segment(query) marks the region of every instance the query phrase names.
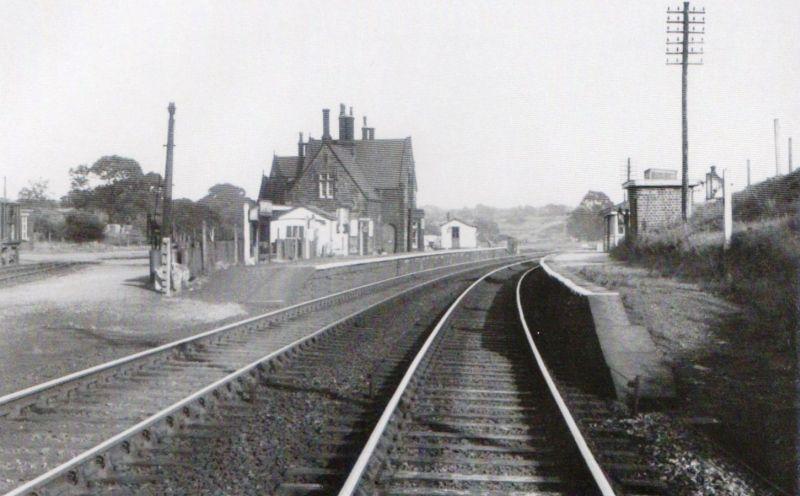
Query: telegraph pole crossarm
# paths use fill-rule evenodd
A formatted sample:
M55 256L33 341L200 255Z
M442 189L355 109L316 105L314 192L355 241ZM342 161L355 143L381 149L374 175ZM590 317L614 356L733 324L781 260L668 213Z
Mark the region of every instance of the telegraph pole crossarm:
M690 8L690 2L684 0L682 8L667 8L666 33L677 35L674 39L667 37L665 55L667 56L666 65L682 65L682 182L681 186L682 218L684 222L688 220L689 204L688 181L688 130L687 107L688 65L703 65L703 60L693 60L689 57L704 55L704 50L702 46L697 50L689 45L704 45L705 25L705 8L700 9ZM671 45L680 45L680 48L669 49ZM680 29L676 26L671 25L681 25ZM675 57L671 62L670 57Z

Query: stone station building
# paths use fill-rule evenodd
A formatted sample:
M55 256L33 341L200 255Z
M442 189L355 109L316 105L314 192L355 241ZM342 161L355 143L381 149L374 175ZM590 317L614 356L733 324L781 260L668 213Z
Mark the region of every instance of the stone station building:
M365 116L360 140L355 137L352 107L347 114L343 103L340 108L338 140L330 135L329 109L323 109L323 131L321 139L310 138L305 142L301 132L296 156L274 156L269 176L263 176L258 201L277 206L314 207L336 218L336 234L348 240L344 246L332 253L338 255L361 255L423 251L424 212L416 207L417 182L411 138L375 139L375 128L369 127ZM265 234L271 232L264 225L269 219L259 219L259 230ZM274 249L276 239L269 239Z

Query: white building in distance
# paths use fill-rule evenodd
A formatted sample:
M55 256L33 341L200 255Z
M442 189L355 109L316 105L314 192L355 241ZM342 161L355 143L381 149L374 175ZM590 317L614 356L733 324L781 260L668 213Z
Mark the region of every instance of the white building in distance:
M441 226L441 248L446 249L473 248L477 248L477 227L455 218L448 221Z

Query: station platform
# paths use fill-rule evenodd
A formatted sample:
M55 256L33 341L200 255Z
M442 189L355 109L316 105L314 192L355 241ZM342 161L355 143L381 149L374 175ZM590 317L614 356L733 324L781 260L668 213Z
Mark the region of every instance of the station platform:
M217 301L222 291L229 300L264 310L278 308L393 277L418 271L462 263L473 262L507 256L506 248L482 248L478 249L447 250L364 257L350 257L273 262L249 266L232 266L225 270L216 271L203 282L204 290L193 293L191 297L207 298L211 301Z
M617 397L621 399L629 399L634 395L645 401L659 402L675 398L675 388L672 372L657 348L648 330L644 326L631 324L619 293L585 280L578 273L580 268L588 265L613 263L606 253L588 252L571 252L551 255L542 259L542 267L549 276L557 280L574 294L588 301L596 333L603 356L610 371Z

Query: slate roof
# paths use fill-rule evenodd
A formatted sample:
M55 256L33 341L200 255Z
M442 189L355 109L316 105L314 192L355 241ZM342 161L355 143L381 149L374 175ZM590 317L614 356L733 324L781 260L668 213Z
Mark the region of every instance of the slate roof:
M400 139L385 139L342 141L325 141L310 139L306 147L306 153L302 167L307 167L316 157L323 145L328 145L341 164L368 199L379 199L378 190L387 189L398 189L408 181L416 189L416 182L411 137ZM262 194L282 193L290 188L298 175L299 157L280 157L276 156L273 161L272 169L268 181L262 184Z
M297 169L299 156L274 156L273 168L277 167L278 172L287 179L294 179Z

